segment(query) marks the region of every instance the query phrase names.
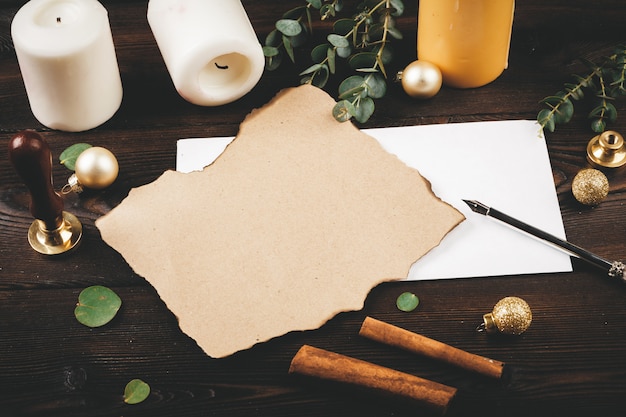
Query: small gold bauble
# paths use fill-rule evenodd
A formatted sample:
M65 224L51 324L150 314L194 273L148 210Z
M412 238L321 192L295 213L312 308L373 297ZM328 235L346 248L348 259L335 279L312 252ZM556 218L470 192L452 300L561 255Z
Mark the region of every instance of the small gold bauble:
M117 160L113 154L107 149L100 147L92 147L85 150L80 154L75 163L75 172L76 178L79 184L85 187L93 189L102 189L112 184L118 176L119 168Z
M442 76L441 72L437 66L429 62L421 60L411 62L403 71L398 73L398 78L401 82L404 90L411 97L424 99L432 97L438 93L442 85Z
M491 313L483 315L484 325L484 330L488 333L494 333L498 332L503 334L520 335L528 329L532 321L532 313L528 304L523 299L516 297L505 297L498 302L494 307Z
M609 193L609 185L607 177L599 170L587 168L580 171L574 178L572 182L572 192L577 201L585 205L594 206L599 204Z

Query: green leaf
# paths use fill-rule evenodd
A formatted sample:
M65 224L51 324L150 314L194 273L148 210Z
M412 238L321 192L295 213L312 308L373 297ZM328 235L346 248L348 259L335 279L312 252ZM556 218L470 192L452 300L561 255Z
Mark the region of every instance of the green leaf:
M537 120L540 125L545 129L550 132L554 132L555 126L554 119L553 115L549 109L542 109L538 114L537 116Z
M394 38L399 40L403 39L403 36L399 29L398 29L395 27L388 27L387 30L388 34L392 36Z
M279 54L275 56L271 57L266 56L265 61L265 67L268 71L272 71L278 68L282 62L282 58L283 54L279 52Z
M329 69L327 65L322 64L320 68L317 72L313 74L311 81L311 84L317 87L321 88L325 87L326 83L328 82L329 76Z
M310 5L316 9L320 9L322 6L322 0L307 0L307 3L312 4Z
M381 23L377 23L370 26L369 27L367 31L367 34L370 42L374 42L382 40L385 29L383 24Z
M340 122L344 122L349 120L356 115L356 110L353 104L349 101L345 100L340 100L333 108L332 113L335 119Z
M406 312L410 312L416 309L419 304L419 298L415 294L408 292L404 292L397 297L396 304L397 308L402 311Z
M608 120L612 123L616 121L617 117L617 111L615 107L612 103L606 103L606 112Z
M355 118L358 122L363 123L367 122L370 117L374 113L375 107L374 101L371 98L367 97L359 100L358 105L355 106L356 112Z
M386 82L384 78L378 74L373 74L365 76L365 82L367 86L368 96L374 98L381 98L385 95L387 90L387 86Z
M327 57L327 52L330 48L328 44L325 43L323 44L318 45L312 49L311 54L311 58L314 63L320 63L324 61Z
M265 45L270 46L277 47L281 44L282 40L282 34L277 30L273 30L266 36L265 41Z
M345 36L349 34L353 29L355 24L354 20L345 18L343 19L339 19L334 23L333 28L333 32L340 35Z
M272 57L277 56L280 52L278 48L271 46L267 46L267 45L262 47L263 53L265 57Z
M78 302L74 312L76 319L82 324L89 327L99 327L105 325L113 319L121 306L121 300L117 294L107 287L97 285L83 289L79 295Z
M357 70L365 68L375 68L377 61L377 54L370 52L361 52L351 56L348 60L348 64L353 70Z
M333 48L328 48L327 51L327 60L330 73L334 74L336 69L336 50Z
M289 37L293 36L297 36L302 31L302 27L300 23L296 20L290 19L281 19L276 22L275 28L279 31L284 35Z
M345 48L350 46L349 41L344 37L343 36L332 33L327 36L327 40L328 40L330 44L338 48Z
M352 49L351 47L347 47L345 48L337 48L337 50L336 51L338 56L342 58L346 58L349 57L352 51Z
M570 121L572 117L574 110L574 106L570 100L566 99L559 105L555 112L555 123L560 124L566 123Z
M283 44L287 53L289 57L292 62L295 62L295 58L294 51L290 38L287 36L283 36Z
M596 119L592 121L591 126L592 131L596 133L603 133L606 128L606 124L603 119Z
M313 73L319 70L322 66L322 65L318 63L319 64L315 64L309 67L300 73L299 75L305 75Z
M344 80L340 85L338 90L340 99L346 99L358 96L364 97L368 94L365 92L366 88L365 80L362 76L354 75Z
M293 20L297 20L301 18L307 9L307 7L305 6L300 6L289 10L282 15L283 19Z
M124 392L124 402L128 404L137 404L147 399L150 393L150 386L145 382L140 379L132 379L126 386Z
M60 163L73 172L75 169L75 164L76 160L81 152L93 146L87 143L77 143L67 148L60 154L59 159Z
M403 14L404 12L404 5L402 1L400 0L390 0L391 6L394 10L392 13L393 16L399 16Z

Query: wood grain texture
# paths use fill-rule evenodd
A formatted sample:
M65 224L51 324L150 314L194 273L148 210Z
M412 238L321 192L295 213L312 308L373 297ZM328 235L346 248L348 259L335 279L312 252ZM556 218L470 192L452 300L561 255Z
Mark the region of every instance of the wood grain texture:
M282 88L296 85L306 57L273 73L266 73L252 93L234 103L215 108L197 107L182 100L173 88L145 18L147 1L103 1L109 12L124 88L123 106L110 121L91 131L73 134L48 130L35 120L30 110L10 37L10 21L24 1L0 0L0 134L6 146L0 146L0 415L8 417L149 416L153 417L248 416L429 416L428 410L413 409L334 386L293 378L287 373L291 359L302 345L307 344L436 381L460 389L447 415L520 416L623 416L626 405L626 288L575 259L573 273L389 283L373 288L362 311L341 313L318 330L291 333L219 361L205 356L194 341L180 332L176 319L145 280L133 273L120 255L103 243L93 221L119 204L131 188L153 181L165 170L174 168L176 139L186 137L234 135L246 114L265 103ZM509 69L495 82L475 90L443 89L432 101L414 101L393 84L366 127L535 118L540 99L559 90L571 74L586 70L579 58L599 59L625 40L626 1L620 0L525 0L517 3ZM29 248L25 235L32 219L28 209L29 193L8 160L6 143L14 133L27 128L44 133L55 156L68 146L79 141L109 148L119 159L120 175L115 184L104 191L65 196L65 209L82 219L85 235L80 249L55 260L37 254ZM611 189L608 198L594 209L581 206L571 196L571 179L585 165L585 146L592 135L582 106L572 121L547 137L554 178L568 240L610 259L626 259L626 170L609 173ZM423 358L358 337L359 326L368 315L470 352L507 363L513 370L506 382L495 381L434 360ZM512 295L526 299L533 311L532 327L519 338L487 337L474 330L499 299ZM80 326L72 314L80 290L95 283L112 287L124 301L119 314L110 324L96 330ZM263 39L281 13L305 1L243 0L259 38ZM417 2L406 1L406 14L397 22L406 37L399 43L394 72L414 60ZM126 382L141 377L153 387L149 400L135 406L124 405L121 398ZM418 310L408 314L396 310L395 299L404 291L415 292L421 300ZM618 120L611 128L626 134L626 99L616 101ZM70 174L64 167L54 164L53 179L59 189ZM322 36L324 24L318 24L317 36ZM327 90L334 95L336 81Z

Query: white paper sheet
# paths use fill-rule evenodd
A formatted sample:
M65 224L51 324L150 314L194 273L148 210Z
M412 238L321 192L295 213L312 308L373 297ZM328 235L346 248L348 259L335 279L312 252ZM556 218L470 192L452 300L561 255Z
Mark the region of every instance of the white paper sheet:
M463 212L467 219L446 236L442 243L413 265L407 278L411 280L495 276L537 273L570 272L573 266L568 255L532 237L511 228L496 220L472 212L462 199L477 200L561 238L565 238L565 234L544 136L536 121L499 121L367 129L362 130L378 140L384 148L418 171L431 182L434 194ZM201 170L215 160L233 138L180 139L177 144L177 171L182 172Z

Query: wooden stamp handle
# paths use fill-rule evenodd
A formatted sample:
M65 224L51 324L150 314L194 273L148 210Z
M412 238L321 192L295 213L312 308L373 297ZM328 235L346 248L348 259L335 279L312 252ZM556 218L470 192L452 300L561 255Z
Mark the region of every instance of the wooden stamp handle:
M53 190L52 175L52 157L48 143L36 131L27 130L18 133L13 136L8 145L8 152L10 160L30 191L31 195L30 212L35 218L44 222L48 230L53 230L58 227L61 220L64 206L63 199Z

